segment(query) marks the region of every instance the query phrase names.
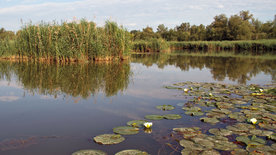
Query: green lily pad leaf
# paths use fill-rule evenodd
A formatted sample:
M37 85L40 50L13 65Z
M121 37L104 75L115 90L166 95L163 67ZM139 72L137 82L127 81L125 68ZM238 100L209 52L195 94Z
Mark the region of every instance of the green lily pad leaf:
M175 109L175 107L171 105L160 105L155 107L157 108L157 109L165 111L169 111Z
M273 134L268 136L268 138L273 140L276 141L276 133Z
M106 155L108 154L100 150L94 150L90 149L88 150L80 150L73 153L72 155Z
M154 120L160 120L164 119L164 117L160 115L147 115L146 114L145 119Z
M253 135L255 136L252 136L251 141L256 142L261 144L265 144L266 142L266 141L262 139L257 137L258 136Z
M235 155L247 155L248 154L246 150L242 149L236 149L230 152L232 153L230 154Z
M130 150L124 150L117 153L114 155L150 155L146 152L142 151L133 149L128 149Z
M139 132L139 128L132 127L128 126L121 126L113 128L113 132L118 134L125 135L129 135L138 134Z
M181 109L185 110L190 111L201 111L201 108L199 107L184 107Z
M133 120L128 122L127 123L128 126L137 127L143 127L143 124L148 121L142 120Z
M232 131L226 129L222 129L214 128L213 129L209 129L209 132L215 135L220 136L227 136L232 135Z
M242 142L248 145L251 140L246 136L238 136L240 137L236 137L236 140L240 142Z
M116 134L102 134L104 135L99 135L95 137L94 136L94 141L99 144L107 145L116 144L120 143L126 139L120 135Z
M203 151L200 155L220 155L220 153L214 150L207 150Z
M162 116L166 119L169 119L173 120L182 118L182 116L177 114L167 114Z
M188 140L183 139L179 141L179 144L185 148L192 148L194 144L195 143L189 140Z
M185 114L193 116L201 116L205 114L203 112L193 111L186 111Z
M215 118L203 117L199 119L202 121L208 123L215 124L219 122L219 120Z

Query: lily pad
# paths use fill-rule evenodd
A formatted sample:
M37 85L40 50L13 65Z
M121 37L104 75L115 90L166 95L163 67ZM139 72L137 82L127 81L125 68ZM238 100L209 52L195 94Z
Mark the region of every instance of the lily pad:
M164 117L160 115L146 115L145 118L151 120L160 120L164 119Z
M276 141L276 133L273 134L268 136L268 138L273 140Z
M236 139L237 141L245 143L245 144L249 144L250 140L247 136L238 136L240 137L236 137Z
M155 107L157 108L157 109L165 111L169 111L175 109L175 107L171 105L160 105Z
M236 137L236 140L244 143L247 145L252 145L256 146L257 145L261 145L266 143L266 141L262 139L257 137L254 135L251 139L246 136L242 136Z
M220 155L220 153L214 150L207 150L203 151L200 155Z
M187 139L187 138L191 138L197 136L201 134L200 128L196 127L192 128L173 128L173 131L177 132L183 135L183 137Z
M124 150L117 153L114 155L148 155L148 153L143 151L132 149L128 149L130 150Z
M215 118L203 117L199 119L202 121L208 123L215 124L219 122L219 120Z
M108 154L100 150L94 150L90 149L88 150L80 150L73 153L72 155L106 155Z
M227 136L232 135L233 132L229 130L225 129L213 128L214 129L209 129L209 132L215 135L220 136Z
M182 116L177 114L167 114L162 116L166 119L169 119L173 120L182 118Z
M137 127L143 127L143 124L148 121L142 120L133 120L128 122L127 123L128 126Z
M193 111L186 111L185 114L193 116L201 116L205 114L203 112Z
M138 134L139 132L139 128L132 127L128 126L121 126L113 128L113 132L118 134L125 135L129 135Z
M107 145L116 144L120 143L126 139L120 135L116 134L102 134L104 135L99 135L95 137L94 136L94 141L99 144Z

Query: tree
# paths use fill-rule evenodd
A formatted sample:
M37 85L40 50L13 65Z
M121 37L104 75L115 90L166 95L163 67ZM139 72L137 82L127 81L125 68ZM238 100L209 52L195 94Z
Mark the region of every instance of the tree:
M156 34L154 33L152 28L148 26L146 28L145 27L141 33L141 39L146 40L148 40L152 38L157 38Z
M243 21L248 21L253 18L253 15L249 13L248 9L247 11L240 11L240 16Z
M166 28L164 24L160 24L159 26L158 24L157 30L157 34L163 38L165 39L166 33L168 32L168 28L167 27Z
M235 15L230 17L229 20L228 26L229 28L229 39L232 40L245 40L252 39L254 28L249 21L252 17L253 16L248 14L250 13L247 11L242 11L241 10L240 15Z
M177 34L178 34L177 36L177 40L180 41L188 41L190 36L190 24L188 23L182 23L180 26L176 26Z
M210 32L211 30L210 34L213 36L211 36L212 40L227 40L228 38L228 19L225 14L222 14L214 17L214 22L211 23Z

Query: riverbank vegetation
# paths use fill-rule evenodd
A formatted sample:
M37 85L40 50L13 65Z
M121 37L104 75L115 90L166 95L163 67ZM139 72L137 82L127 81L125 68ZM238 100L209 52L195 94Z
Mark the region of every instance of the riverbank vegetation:
M79 22L72 22L70 23L64 22L60 24L55 23L51 24L42 22L38 25L29 24L24 26L23 28L16 33L15 39L3 38L0 42L0 56L15 56L19 58L28 58L44 60L66 61L101 60L105 60L124 59L128 56L131 44L131 40L129 32L122 27L113 22L107 21L103 27L97 27L95 23L84 20L80 20Z
M153 28L149 27L144 28L142 31L138 30L134 30L130 32L133 36L135 44L140 44L142 47L145 41L150 42L153 38L158 39L162 39L168 42L168 46L172 49L205 50L203 51L212 50L240 50L259 51L257 50L266 51L276 51L276 15L274 21L268 21L264 23L254 18L252 14L249 13L249 11L241 11L239 14L233 15L229 18L222 14L214 17L214 21L209 25L206 26L202 24L198 26L196 25L190 25L190 23L185 22L175 27L170 29L163 24L158 25L156 33L153 30ZM140 52L147 52L152 50L145 50L147 51L140 50ZM141 42L142 39L144 42Z
M170 29L163 24L158 25L156 33L149 26L141 30L133 30L129 32L127 30L113 22L107 21L103 27L97 27L95 23L86 20L74 21L69 23L65 22L58 24L56 22L50 23L46 23L42 22L38 25L30 24L25 25L20 30L15 33L10 31L6 31L2 28L0 31L0 57L5 58L35 59L51 61L77 61L100 60L105 60L124 59L128 57L131 50L135 52L155 52L176 50L181 50L220 51L225 50L237 51L246 50L255 53L261 54L270 52L273 53L276 49L276 15L274 21L268 21L264 23L255 18L247 11L242 11L238 14L227 17L223 14L214 17L214 21L209 25L190 25L190 23L185 22Z
M224 14L218 15L214 17L214 21L211 24L206 26L202 24L200 25L192 25L188 22L184 22L170 29L163 24L158 25L156 32L154 32L153 28L148 26L141 31L139 30L135 30L131 31L132 35L134 36L134 40L148 40L152 38L161 38L167 41L207 41L240 40L250 40L271 39L276 38L276 15L273 21L268 21L264 23L257 19L252 16L254 15L247 11L242 11L238 14L233 15L229 18Z

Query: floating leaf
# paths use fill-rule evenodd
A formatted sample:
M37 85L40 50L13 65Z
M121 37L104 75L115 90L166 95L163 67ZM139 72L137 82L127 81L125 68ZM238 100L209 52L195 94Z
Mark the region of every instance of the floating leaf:
M215 135L222 136L227 136L232 135L232 131L226 129L222 129L214 128L213 129L209 129L209 132Z
M276 133L269 135L268 138L273 140L276 141Z
M203 112L193 111L186 111L185 114L193 116L201 116L205 114Z
M164 119L164 117L160 115L146 115L145 118L151 120L160 120Z
M132 149L128 150L124 150L117 153L114 155L148 155L148 153L143 151Z
M177 114L167 114L162 116L166 119L169 119L173 120L182 118L182 116Z
M236 140L240 142L242 142L246 144L247 144L251 141L250 140L247 136L238 136L240 137L236 137Z
M100 150L94 150L90 149L88 150L80 150L73 153L72 155L106 155L108 154Z
M142 120L133 120L128 122L127 123L128 126L137 127L143 127L143 124L148 121Z
M157 109L165 111L169 111L175 109L175 107L171 105L160 105L155 107L157 108Z
M215 118L203 117L199 119L202 121L208 123L215 124L219 122L220 121Z
M266 142L266 141L262 139L257 137L258 136L253 135L251 139L251 141L260 143L261 144L265 144Z
M120 135L116 134L101 134L103 135L99 135L95 137L94 136L94 141L99 144L107 145L116 144L120 143L126 139Z
M139 132L139 128L132 127L128 126L121 126L113 128L113 132L118 134L125 135L129 135L138 134Z
M200 155L220 155L220 153L214 150L207 150L203 151Z

